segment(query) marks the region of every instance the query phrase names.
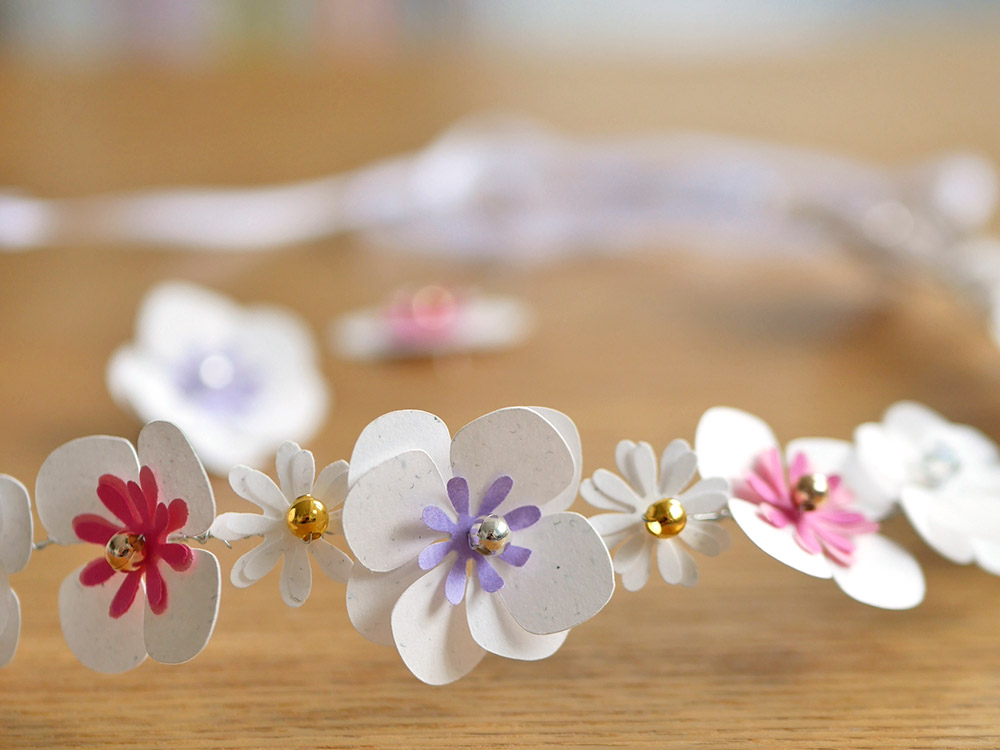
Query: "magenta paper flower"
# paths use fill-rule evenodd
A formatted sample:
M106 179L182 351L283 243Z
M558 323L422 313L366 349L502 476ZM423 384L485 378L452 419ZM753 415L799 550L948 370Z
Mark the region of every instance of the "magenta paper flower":
M20 631L20 603L9 582L8 576L18 572L26 566L31 556L33 527L28 491L21 482L8 475L0 475L0 668L10 662L17 648Z
M580 443L575 426L567 416L549 409L518 407L496 411L471 422L452 438L441 419L421 411L397 411L378 418L361 433L350 461L349 490L342 514L345 537L357 559L347 588L347 608L353 624L364 636L376 642L395 645L408 669L429 684L451 683L471 671L487 652L514 659L533 660L549 657L564 643L568 630L593 616L607 603L615 587L610 557L599 535L583 516L565 511L576 497L581 474Z
M879 526L861 511L869 493L876 492L866 474L860 470L850 442L816 438L794 440L786 447L784 461L773 431L757 417L735 409L717 407L706 411L697 427L696 442L699 470L704 475L718 475L730 479L733 497L728 504L734 520L758 547L787 565L814 577L833 578L843 591L860 602L885 609L909 609L922 602L926 585L920 568L911 554L876 532Z
M151 422L139 434L138 452L123 438L95 436L76 439L55 450L43 464L36 483L36 503L40 517L52 540L62 545L82 542L100 545L98 556L65 578L59 593L59 611L63 632L72 651L87 666L101 672L122 672L139 665L148 654L160 662L181 663L194 657L204 648L213 630L218 611L220 587L219 563L209 551L189 548L186 539L205 533L214 518L215 506L211 486L200 462L179 428L167 422Z

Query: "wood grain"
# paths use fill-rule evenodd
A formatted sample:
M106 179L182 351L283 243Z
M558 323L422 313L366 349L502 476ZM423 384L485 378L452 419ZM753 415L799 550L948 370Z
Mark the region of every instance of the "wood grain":
M275 573L247 591L226 584L214 640L196 661L176 669L153 663L116 678L94 675L75 662L59 632L55 598L60 580L88 554L75 548L44 550L13 581L24 608L23 639L15 662L0 672L0 748L329 748L608 747L617 748L992 748L1000 744L1000 582L978 570L949 565L924 548L900 518L886 530L916 552L928 575L928 601L913 613L882 612L854 603L832 586L785 569L739 537L729 555L701 563L702 583L689 591L654 582L637 595L620 590L603 613L574 632L557 656L537 665L487 658L471 676L447 688L427 688L410 676L393 651L370 644L354 633L345 615L342 586L318 580L310 601L296 612L280 604ZM323 368L336 389L336 409L311 447L323 463L346 456L366 422L389 409L414 406L438 413L454 428L499 406L528 403L558 407L576 418L584 440L586 473L612 464L614 443L623 436L663 445L674 436L691 437L700 413L711 404L734 404L766 416L784 438L813 433L842 437L897 398L916 398L1000 437L1000 356L965 313L920 284L881 289L861 269L835 261L815 266L726 265L665 252L526 269L460 266L370 250L344 239L250 257L69 248L0 257L0 468L30 483L47 452L70 438L100 432L135 437L140 424L112 404L104 388L104 362L130 335L135 306L152 283L165 278L187 278L245 299L292 305L322 334L337 313L378 300L401 282L445 281L518 294L538 307L540 327L532 342L510 353L378 366L354 365L325 356ZM522 109L580 133L703 127L844 150L887 161L914 159L935 148L967 144L999 157L996 37L914 41L819 53L802 61L632 69L605 65L591 71L500 62L406 61L380 69L328 64L318 68L238 69L199 74L140 70L62 73L0 64L0 171L4 182L52 196L163 183L248 183L321 174L419 145L456 116L485 105ZM222 481L215 483L221 511L240 503ZM226 571L239 553L215 546Z

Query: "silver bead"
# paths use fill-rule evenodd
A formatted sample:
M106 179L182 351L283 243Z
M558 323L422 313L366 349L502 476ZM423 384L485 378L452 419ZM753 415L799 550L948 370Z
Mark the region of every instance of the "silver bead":
M476 551L485 556L494 556L503 552L510 538L510 529L506 521L502 516L494 515L489 515L476 520L470 529L469 534L470 546Z
M961 463L954 449L944 443L938 443L923 455L920 462L920 469L925 485L931 488L938 488L957 474L961 468Z

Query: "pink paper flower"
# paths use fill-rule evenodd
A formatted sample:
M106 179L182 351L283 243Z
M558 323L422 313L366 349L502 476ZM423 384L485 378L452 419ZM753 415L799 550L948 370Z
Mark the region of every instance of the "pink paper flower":
M36 502L40 518L52 540L62 545L83 542L104 545L104 554L68 575L59 591L59 611L63 632L72 651L86 666L101 672L122 672L139 665L148 655L164 663L181 663L194 657L204 648L213 630L218 611L220 584L219 564L214 555L203 549L192 549L182 540L205 533L214 518L215 506L211 486L200 461L179 428L167 422L151 422L140 432L137 450L123 438L95 436L76 439L55 450L43 464L36 483ZM145 599L146 607L134 606L136 599Z

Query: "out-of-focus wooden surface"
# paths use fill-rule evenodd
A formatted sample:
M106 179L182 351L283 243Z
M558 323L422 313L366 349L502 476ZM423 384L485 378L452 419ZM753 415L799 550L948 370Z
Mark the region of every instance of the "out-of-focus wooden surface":
M345 615L342 587L318 578L309 602L294 612L280 603L275 572L247 591L224 584L221 614L213 640L197 660L179 668L150 663L117 678L93 674L74 661L59 631L55 596L61 579L89 554L81 549L46 549L12 580L25 610L20 651L0 676L0 747L235 748L645 747L650 748L992 748L1000 744L1000 581L976 569L951 566L924 548L899 518L886 530L916 552L927 573L926 604L911 613L882 612L853 603L830 583L807 578L762 555L738 535L729 555L701 562L702 582L690 591L654 581L637 595L620 590L601 615L575 631L553 659L532 665L488 657L470 677L446 688L427 688L409 675L395 653L355 635ZM132 315L145 290L162 278L188 278L250 301L276 302L298 309L320 336L337 313L378 300L400 283L465 282L525 297L538 307L539 331L524 348L491 356L372 366L344 364L327 351L323 366L336 390L336 407L312 447L321 463L348 456L355 437L368 421L391 408L418 407L440 414L454 428L503 404L545 404L572 414L583 434L586 473L611 464L616 440L691 438L700 412L713 404L734 404L766 416L785 439L810 433L844 437L895 399L916 398L1000 438L1000 355L965 314L930 290L915 286L879 289L851 266L729 268L661 253L519 270L461 267L365 249L350 239L251 257L69 248L0 257L0 468L31 484L47 452L73 437L101 432L135 437L140 424L112 404L104 388L104 363L113 349L131 336ZM237 69L206 74L141 71L55 73L0 64L0 182L50 196L165 183L256 183L324 174L420 145L456 117L485 106L522 110L576 133L599 134L670 128L704 128L838 150L893 164L964 145L1000 158L999 39L981 38L890 42L821 53L804 60L637 68L434 62L401 63L385 69L331 63L309 69ZM215 484L221 511L240 506L221 480ZM214 546L226 571L241 551Z

